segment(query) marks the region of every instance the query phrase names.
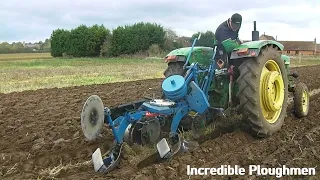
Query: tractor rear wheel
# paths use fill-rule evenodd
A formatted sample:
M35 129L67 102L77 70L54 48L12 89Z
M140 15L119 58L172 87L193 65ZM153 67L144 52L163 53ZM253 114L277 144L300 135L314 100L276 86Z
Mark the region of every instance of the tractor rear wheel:
M276 48L271 46L261 49L260 56L246 60L239 67L240 74L237 82L239 86L239 90L237 93L240 103L240 109L245 118L247 119L255 136L262 137L269 136L281 129L286 115L288 95L288 81L284 62L281 58L280 54Z
M177 62L172 62L168 63L168 67L167 68L164 72L164 76L167 77L174 75L179 75L184 76L186 72L187 71L183 69L184 62L180 62L181 61Z

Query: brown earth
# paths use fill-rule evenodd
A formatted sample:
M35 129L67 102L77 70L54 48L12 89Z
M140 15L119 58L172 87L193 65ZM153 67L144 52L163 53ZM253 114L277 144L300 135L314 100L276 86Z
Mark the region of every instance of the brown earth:
M34 179L41 178L76 179L171 179L230 179L230 177L214 176L201 176L187 177L186 172L186 164L197 167L218 167L222 165L239 165L246 168L251 164L257 164L268 167L275 167L285 164L290 167L316 167L320 165L320 118L320 95L315 95L311 99L309 116L298 120L288 111L288 116L281 131L268 138L261 140L254 139L242 130L241 126L235 125L225 131L220 129L221 135L205 139L198 148L175 158L169 162L158 164L142 169L137 169L134 163L128 161L128 157L122 160L121 167L108 175L101 175L93 172L92 164L82 164L89 161L94 150L101 146L103 151L109 147L109 143L112 137L110 136L97 142L86 142L82 134L80 123L80 115L84 102L90 95L95 94L99 95L106 106L110 107L136 100L145 96L156 96L160 95L161 79L87 86L56 89L47 89L6 94L0 94L0 125L1 133L0 158L0 179ZM299 81L305 82L310 90L320 88L320 66L309 66L295 69L300 73ZM259 179L253 175L249 177L237 177L241 179ZM61 164L68 169L58 171Z

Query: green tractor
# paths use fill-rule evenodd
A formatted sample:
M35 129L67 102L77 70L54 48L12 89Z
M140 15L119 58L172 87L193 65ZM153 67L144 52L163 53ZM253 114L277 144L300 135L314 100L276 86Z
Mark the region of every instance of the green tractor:
M260 137L266 137L278 131L281 127L287 114L288 100L288 92L293 93L294 101L294 112L297 118L301 118L307 115L309 110L309 94L307 86L303 83L295 84L294 80L299 76L297 72L290 73L290 57L280 54L284 46L277 41L269 40L259 40L259 31L256 30L256 23L254 20L254 31L252 31L252 41L244 43L240 45L229 39L220 44L224 50L221 56L215 59L217 68L215 73L215 77L210 86L209 93L209 100L210 106L223 108L227 111L233 110L242 114L249 123L254 134ZM187 72L185 68L185 63L189 54L190 58L188 64L189 65L196 62L205 69L210 65L209 61L213 54L214 49L210 47L195 46L190 56L191 47L187 47L174 50L165 57L165 61L168 65L164 73L165 78L174 75L180 75L185 76ZM186 129L190 129L191 118L185 117L179 124ZM198 82L203 81L204 76L198 76Z
M259 137L265 137L271 135L280 129L283 124L287 113L288 101L288 92L292 92L294 96L294 111L297 117L301 118L307 115L309 110L309 98L308 89L304 83L295 84L294 79L298 77L297 73L290 73L290 58L279 53L283 50L283 45L275 41L266 40L262 41L258 40L259 35L254 22L253 41L238 45L235 41L229 40L217 44L214 48L206 47L195 47L195 43L201 36L194 39L192 47L177 49L167 55L168 69L163 73L166 77L162 83L163 99L144 99L131 103L124 104L111 109L104 106L100 97L96 95L90 96L83 107L81 115L81 124L85 137L91 141L97 138L104 123L113 131L114 139L109 152L103 155L99 147L92 155L92 161L96 172L107 173L118 167L124 142L130 145L137 143L143 145L156 143L157 152L139 163L137 167L143 167L154 161L170 159L177 153L188 151L195 144L184 138L182 133L178 132L178 127L191 130L194 139L198 139L204 132L204 127L213 121L213 116L229 114L236 111L242 114L249 123L253 133ZM169 127L168 132L165 128Z

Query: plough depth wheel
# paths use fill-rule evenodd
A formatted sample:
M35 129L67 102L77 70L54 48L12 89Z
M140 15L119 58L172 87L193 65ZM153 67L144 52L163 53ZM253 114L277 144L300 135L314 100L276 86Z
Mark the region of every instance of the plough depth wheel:
M103 126L104 120L104 106L102 101L100 97L96 95L91 95L86 101L83 107L81 115L81 125L84 136L90 141L96 139L100 133Z

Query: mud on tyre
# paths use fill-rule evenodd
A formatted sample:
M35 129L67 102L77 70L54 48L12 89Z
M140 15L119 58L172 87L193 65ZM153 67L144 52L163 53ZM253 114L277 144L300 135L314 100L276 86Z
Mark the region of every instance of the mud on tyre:
M239 88L237 95L240 102L240 110L244 117L248 122L251 128L252 135L259 137L264 137L269 136L281 129L286 115L288 95L288 81L284 62L281 57L276 47L269 46L261 49L259 56L254 58L250 58L244 61L239 67L239 77L237 81Z

